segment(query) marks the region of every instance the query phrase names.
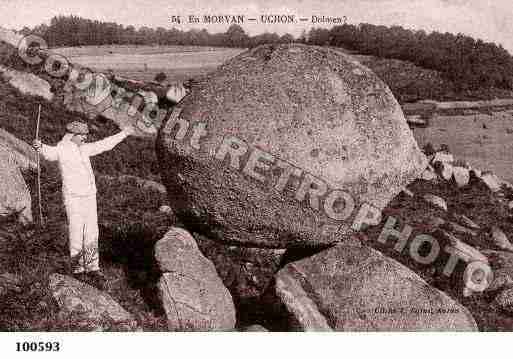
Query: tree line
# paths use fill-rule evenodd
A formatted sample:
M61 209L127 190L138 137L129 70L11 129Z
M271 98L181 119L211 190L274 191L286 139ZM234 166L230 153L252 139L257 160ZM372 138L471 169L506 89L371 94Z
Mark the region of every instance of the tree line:
M111 22L104 22L96 20L85 19L77 16L58 16L51 19L50 25L42 24L32 29L25 27L20 31L25 34L34 33L43 37L47 42L49 47L58 47L117 44L122 45L186 45L232 47L248 48L257 46L266 43L286 43L295 41L291 34L286 34L281 36L275 33L265 33L251 37L238 25L234 24L224 33L211 34L205 29L200 30L194 29L187 31L182 31L175 28L167 29L159 26L155 29L143 26L137 29L133 26L126 26Z
M432 32L428 34L424 30L414 31L398 26L387 27L363 23L358 25L347 24L340 26L336 26L329 30L325 29L313 29L309 32L308 43L313 44L340 47L363 54L372 55L383 58L392 58L411 62L421 67L436 70L462 90L494 87L506 89L513 89L513 58L502 46L461 34L456 35L449 33Z
M226 32L210 34L206 29L182 31L175 28L167 29L161 27L157 28L126 26L111 22L104 22L86 19L73 16L58 16L51 19L50 25L42 24L32 29L25 27L22 33L35 33L44 37L50 47L118 44L149 45L187 45L250 48L266 43L272 44L298 42L323 46L341 47L363 54L409 61L421 67L436 70L462 90L492 87L507 89L513 89L513 58L501 45L474 39L466 35L435 32L427 33L423 30L415 31L398 26L379 26L365 23L357 25L346 24L328 29L314 28L296 38L289 34L265 33L250 37L238 24L231 25Z

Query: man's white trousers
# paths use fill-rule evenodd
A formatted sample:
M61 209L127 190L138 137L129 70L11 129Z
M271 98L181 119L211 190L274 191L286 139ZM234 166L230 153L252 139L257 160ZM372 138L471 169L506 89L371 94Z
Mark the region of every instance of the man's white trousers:
M98 240L99 234L97 216L97 209L96 194L89 196L65 196L64 201L68 222L69 247L73 273L78 273L86 271L94 271L99 270L99 259Z

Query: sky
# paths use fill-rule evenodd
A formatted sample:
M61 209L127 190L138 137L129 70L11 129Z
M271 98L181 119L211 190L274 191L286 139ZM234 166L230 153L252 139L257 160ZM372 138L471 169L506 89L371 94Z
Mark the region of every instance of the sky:
M0 26L13 29L20 29L24 26L32 27L41 23L48 23L53 16L73 14L87 18L115 22L126 25L172 28L173 27L186 30L192 27L205 28L210 32L225 31L229 25L215 25L203 24L195 25L171 23L171 16L179 15L183 18L189 15L244 15L248 17L257 17L264 14L289 14L297 17L326 16L346 17L348 23L356 24L364 22L380 25L400 25L407 28L456 33L460 32L481 39L501 44L513 54L513 4L511 0L248 0L183 0L179 1L165 0L0 0ZM251 36L265 31L283 33L288 32L296 36L304 29L308 30L313 24L299 22L295 24L247 24L241 25Z

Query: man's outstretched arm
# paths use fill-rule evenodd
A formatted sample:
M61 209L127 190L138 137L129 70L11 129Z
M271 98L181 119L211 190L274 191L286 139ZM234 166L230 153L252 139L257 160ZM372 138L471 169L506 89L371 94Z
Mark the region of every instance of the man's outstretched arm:
M115 135L106 138L102 140L91 143L87 143L81 146L81 151L89 156L94 156L104 152L112 149L130 135L133 134L134 130L132 126L126 126L122 131Z

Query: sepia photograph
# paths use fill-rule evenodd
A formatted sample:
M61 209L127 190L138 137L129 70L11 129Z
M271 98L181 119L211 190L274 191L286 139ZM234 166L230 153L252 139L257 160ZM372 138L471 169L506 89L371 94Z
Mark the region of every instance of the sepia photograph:
M184 333L197 333L190 345L200 347L215 335L252 339L250 346L292 331L300 342L315 337L372 343L369 333L443 333L442 338L455 333L513 332L513 8L508 0L443 0L250 0L171 1L155 0L0 0L0 332L5 343L0 350L13 355L29 352L63 353L69 335L91 333L97 341L117 332L120 345L152 333L171 340ZM68 342L68 354L88 350Z

